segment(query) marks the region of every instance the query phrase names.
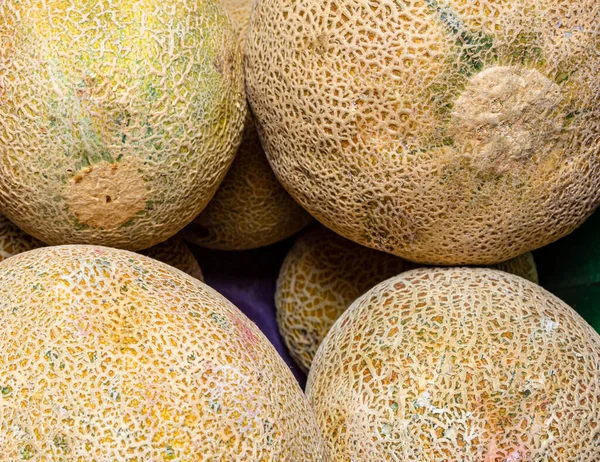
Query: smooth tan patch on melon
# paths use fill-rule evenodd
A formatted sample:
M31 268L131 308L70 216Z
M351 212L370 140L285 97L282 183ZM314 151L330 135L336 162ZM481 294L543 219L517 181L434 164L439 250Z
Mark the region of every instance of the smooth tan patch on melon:
M274 174L263 150L252 116L248 114L245 124L242 142L232 165L219 189L205 210L186 229L184 235L190 242L205 247L224 250L239 250L250 249L269 245L284 239L298 232L312 220L311 216L285 191ZM252 4L252 0L224 0L223 5L232 17L241 46L243 46Z
M307 392L329 446L331 461L394 460L421 462L456 461L466 462L549 461L595 461L600 449L598 404L600 400L600 336L569 306L537 285L510 274L490 269L448 268L415 269L380 283L353 303L332 328L316 354L308 380Z
M391 277L420 266L391 255L361 246L338 235L320 225L309 229L299 236L283 262L278 279L275 296L276 313L279 330L292 356L304 372L308 371L319 346L333 324L358 297L377 284ZM531 252L492 267L523 277L537 284L539 278Z
M85 168L76 174L69 182L65 197L70 212L83 224L99 228L116 228L134 218L137 213L145 209L148 195L146 184L138 171L138 167L135 162L109 163L103 162Z
M316 461L324 460L322 440L313 412L291 372L259 329L225 298L196 279L155 260L131 252L96 246L60 246L28 251L0 263L0 400L2 412L0 427L3 457L7 460L90 460L271 461L275 460Z
M566 123L566 110L559 114L557 110L563 98L559 85L542 75L538 70L496 66L483 71L473 77L454 104L449 132L465 156L473 157L472 162L485 173L490 172L501 175L524 166L534 156L552 149L563 149L568 140L568 133L563 130Z
M438 265L486 265L504 261L557 240L577 228L600 204L600 120L600 82L597 25L600 21L596 0L485 0L325 1L263 0L255 3L246 43L246 90L269 161L286 190L320 222L351 241L416 262Z

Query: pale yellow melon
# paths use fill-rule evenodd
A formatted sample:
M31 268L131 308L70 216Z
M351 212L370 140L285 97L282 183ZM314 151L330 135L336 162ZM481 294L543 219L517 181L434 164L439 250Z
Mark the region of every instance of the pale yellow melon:
M287 366L257 327L221 295L194 278L150 258L126 251L96 246L56 246L19 254L0 263L0 379L1 401L0 438L4 460L53 460L222 461L323 460L322 440L311 408Z
M189 241L204 247L226 250L244 250L269 245L293 235L311 221L311 216L297 203L287 193L276 178L269 164L262 147L250 113L246 120L242 142L235 159L223 182L207 207L186 229L185 236ZM222 4L232 17L241 45L243 45L252 5L252 0L223 0Z
M308 379L307 392L331 451L331 461L413 461L424 462L457 461L465 462L596 461L600 450L600 336L574 310L539 286L519 277L495 270L476 268L431 268L413 270L380 283L353 303L331 329L317 353Z
M150 257L168 264L202 281L203 281L203 274L196 258L190 249L180 237L175 236L162 243L156 245L139 253ZM20 229L4 216L0 214L0 261L26 251L46 246L47 245L29 235Z
M246 88L269 161L287 191L319 221L348 239L420 263L450 265L494 264L550 243L577 228L600 203L600 63L597 0L486 0L326 1L262 0L255 3L245 47Z
M0 2L0 196L0 208L14 223L33 236L49 244L75 243L96 244L139 250L164 241L193 220L206 206L229 168L238 147L247 110L244 93L242 58L231 22L221 5L212 0L172 0L46 1Z
M320 344L333 324L354 300L372 287L388 278L418 267L417 265L394 256L358 245L321 226L315 226L304 232L296 241L283 262L278 279L275 296L276 313L279 330L292 356L302 369L306 372L310 369L313 358ZM531 253L527 253L501 264L494 265L494 268L512 273L538 283L537 270Z

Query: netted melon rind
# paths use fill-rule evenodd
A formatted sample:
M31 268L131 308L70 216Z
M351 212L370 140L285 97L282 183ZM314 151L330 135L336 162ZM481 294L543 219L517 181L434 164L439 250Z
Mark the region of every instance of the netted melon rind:
M222 250L246 250L270 245L294 235L308 224L313 219L283 188L275 176L264 153L251 116L248 115L240 148L232 165L217 192L206 208L184 231L183 236L190 242L203 247Z
M243 51L244 48L245 40L251 16L251 11L253 2L249 0L221 0L221 3L225 9L231 16L236 34L238 38L238 42Z
M193 243L204 247L222 250L245 250L270 245L293 235L306 226L313 219L285 190L275 176L265 155L250 112L246 119L242 141L233 164L209 205L185 230L186 239ZM245 35L250 18L252 0L226 0L221 3L231 16L242 48L245 40Z
M181 237L175 236L166 241L139 252L141 254L160 261L180 270L201 281L204 281L203 274L200 266L194 254Z
M352 241L420 263L445 265L485 265L501 262L559 239L579 226L600 203L600 114L600 82L597 25L600 21L597 1L486 0L478 2L424 0L362 2L357 0L325 1L262 0L255 3L246 41L246 89L269 161L286 190L320 222Z
M225 298L196 279L155 260L131 252L96 246L57 246L22 253L0 263L0 385L2 405L0 432L5 460L128 460L321 460L322 442L313 414L291 372L259 329Z
M45 246L45 244L29 235L24 232L8 219L4 215L0 214L0 261L11 257L20 253L28 251L37 248Z
M279 330L291 355L304 372L308 372L317 349L331 327L343 312L362 294L377 284L391 277L420 266L391 255L362 246L346 239L321 226L316 226L308 229L298 238L284 259L277 282L275 297L276 313ZM527 253L493 267L520 276L537 283L538 279L537 271L532 253Z
M421 461L459 460L465 462L488 461L554 460L595 461L600 447L600 415L597 410L600 399L600 337L574 310L540 287L519 277L490 269L435 268L413 270L383 282L359 298L337 321L318 350L308 379L307 392L329 445L332 461L351 460L392 460Z
M533 255L530 251L517 257L511 259L505 262L489 266L492 268L507 272L524 278L539 285L539 280L537 268Z
M92 2L77 0L72 2L26 0L0 3L0 146L0 206L5 214L23 230L48 244L99 244L138 251L163 241L191 222L205 207L225 175L240 144L247 108L244 90L242 53L237 44L231 21L219 3L213 0L139 0Z
M139 252L140 254L148 256L174 267L202 281L203 281L203 275L197 260L190 249L180 237L173 237L164 242ZM34 238L21 230L14 224L4 216L0 214L0 261L23 252L47 246L46 244Z

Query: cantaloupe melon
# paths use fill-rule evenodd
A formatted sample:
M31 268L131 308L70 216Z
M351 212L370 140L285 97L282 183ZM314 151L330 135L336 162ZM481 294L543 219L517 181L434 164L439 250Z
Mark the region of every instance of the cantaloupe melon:
M196 258L182 238L175 236L166 241L156 245L139 253L163 262L188 274L202 281L203 281L203 274ZM23 252L38 248L45 247L45 244L29 235L20 229L4 216L0 214L0 261Z
M326 1L260 0L254 7L245 49L247 92L270 163L287 191L317 219L348 239L420 263L451 265L498 263L554 241L579 226L600 203L600 63L597 0L488 0Z
M577 311L596 331L600 332L600 210L597 210L583 225L570 235L542 249L537 253L544 268L541 280L545 288L563 300Z
M372 287L388 278L418 267L417 265L389 254L373 250L354 243L321 226L315 226L304 232L296 241L283 262L278 279L275 296L276 313L279 330L293 358L305 372L309 370L314 356L320 344L333 324L352 303L357 298ZM536 266L531 253L527 253L503 263L494 265L494 268L509 272L538 283Z
M537 285L516 276L495 270L476 268L431 268L413 270L383 282L356 300L331 329L318 351L308 378L307 392L329 445L332 461L413 461L424 462L457 461L465 462L596 461L600 450L600 336L566 304Z
M139 253L168 264L202 281L204 280L200 266L196 258L181 236L174 236L166 241L139 252Z
M9 220L4 215L0 214L0 261L21 253L46 245L42 242L25 233L21 230Z
M252 117L249 113L246 120L242 142L234 161L219 189L205 210L186 228L185 235L189 241L204 247L225 250L245 250L269 245L293 235L311 221L311 216L297 203L288 194L276 178L269 164L261 145ZM242 47L250 16L252 0L223 0L222 4L231 15Z
M212 197L230 165L238 147L247 110L244 93L242 58L231 22L221 5L212 0L99 0L49 1L0 2L0 203L3 212L24 231L49 244L75 243L96 244L139 250L168 239L198 215Z
M53 460L222 461L321 460L323 447L314 414L291 372L259 329L224 297L197 280L153 259L130 252L97 246L57 246L29 251L0 263L0 413L0 440L4 460Z

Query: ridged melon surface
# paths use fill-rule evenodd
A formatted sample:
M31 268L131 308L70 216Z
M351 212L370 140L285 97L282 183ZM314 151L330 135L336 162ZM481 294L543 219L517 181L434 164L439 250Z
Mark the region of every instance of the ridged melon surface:
M156 245L139 253L163 262L180 270L202 281L203 281L203 274L196 258L184 241L179 236L174 236L166 241ZM30 236L20 229L4 216L0 214L0 261L23 252L47 246L44 243Z
M413 270L379 284L352 304L332 328L316 354L308 380L307 392L329 445L332 461L399 461L438 462L597 461L600 448L600 336L566 304L540 287L519 277L491 269L435 268Z
M45 244L22 231L2 214L0 214L0 261L8 258L20 253L44 246Z
M4 460L53 460L222 461L321 460L323 447L314 414L287 366L257 327L222 296L199 281L147 257L126 251L96 246L58 246L34 250L8 259L0 263L0 414L0 439Z
M331 327L347 308L362 294L382 281L420 266L386 253L380 252L354 243L321 226L316 226L308 229L298 238L286 256L281 268L276 287L275 300L279 330L292 356L305 372L309 370L317 349ZM538 279L536 265L530 252L500 264L494 265L494 268L515 274L537 283Z
M598 25L600 18L597 0L409 0L405 1L363 0L262 0L255 3L246 44L246 89L270 163L287 191L317 219L347 239L420 263L448 265L494 264L550 243L576 229L600 203L600 63Z
M174 235L202 211L215 192L230 165L238 147L247 110L244 93L242 58L230 19L220 5L212 0L100 0L46 1L0 2L0 200L2 211L24 231L49 244L98 244L135 250L147 248Z
M141 254L165 263L190 275L201 281L204 281L203 274L196 258L193 253L183 239L178 236L174 236L166 241L139 252Z
M223 182L207 207L186 229L185 236L191 242L204 247L225 250L245 250L269 245L293 235L311 221L311 216L297 203L288 194L276 178L269 164L262 147L251 114L246 119L242 142L235 159ZM222 4L232 17L242 48L250 16L252 0L223 0Z

